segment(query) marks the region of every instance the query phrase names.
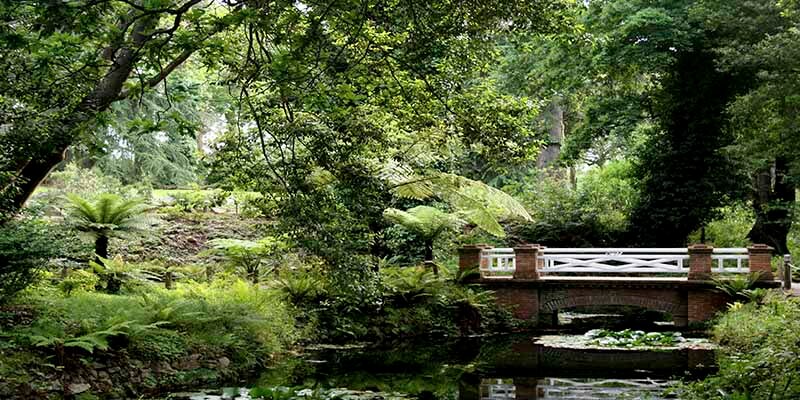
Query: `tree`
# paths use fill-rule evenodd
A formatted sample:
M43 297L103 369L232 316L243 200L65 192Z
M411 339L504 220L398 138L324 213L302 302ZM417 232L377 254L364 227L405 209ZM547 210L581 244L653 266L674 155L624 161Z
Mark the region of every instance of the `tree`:
M631 143L628 154L633 156L633 174L640 191L631 216L628 243L649 246L681 246L690 233L715 217L715 210L732 199L742 195L740 170L723 149L734 141L725 128L727 104L753 80L748 71L724 71L717 68L718 57L712 48L720 43L719 32L707 24L707 15L692 1L662 1L627 0L623 1L591 1L583 4L577 18L579 25L571 39L586 51L576 52L586 78L572 76L558 77L554 80L571 93L584 93L578 104L582 109L582 122L564 150L570 158L612 135L619 135ZM614 90L598 89L597 83L607 81ZM631 139L636 133L646 138L638 145ZM562 50L556 45L556 54Z
M97 263L102 264L102 259L109 259L108 249L109 238L130 232L144 230L149 226L149 219L144 215L146 207L140 199L130 199L126 200L115 194L101 194L94 203L80 197L71 194L66 196L71 204L66 211L66 216L73 227L80 232L85 232L95 240L95 253L98 257Z
M747 237L753 242L770 244L780 254L788 254L787 238L795 214L797 185L800 178L800 135L798 113L800 109L800 60L800 32L797 27L800 22L800 4L792 1L778 2L767 0L747 2L746 6L735 6L723 1L705 0L702 5L710 24L726 35L715 50L718 55L720 69L724 71L749 71L753 73L753 85L745 92L738 94L728 107L729 122L726 126L736 140L730 151L739 160L742 167L750 177L751 202L756 219Z
M0 130L1 166L0 197L4 206L12 212L18 210L52 169L63 160L66 150L78 141L95 121L97 116L118 101L139 95L144 91L159 85L197 51L201 49L207 54L217 53L219 42L214 40L215 34L236 24L235 11L243 8L246 2L228 1L223 3L200 0L165 0L161 1L123 0L72 0L61 2L45 0L31 0L19 2L3 2L0 6L0 17L4 22L0 28L0 51L3 55L0 65L0 120L4 121Z
M236 42L241 49L225 60L230 71L239 71L231 80L231 88L238 94L235 118L212 160L214 184L261 192L276 204L281 230L288 233L295 244L322 258L327 266L337 268L334 278L353 283L351 272L361 277L375 265L373 256L386 255L377 234L388 226L382 211L403 201L403 194L426 185L447 186L448 199L472 204L475 218L491 229L503 231L495 217L509 208L490 208L478 194L476 180L461 176L464 154L487 161L474 170L481 172L535 157L541 137L529 124L537 113L536 103L500 93L485 74L494 54L492 36L502 31L522 29L542 30L553 28L549 12L561 6L556 2L495 2L461 3L438 0L432 3L414 1L389 5L341 8L335 13L316 6L290 15L296 23L284 30L268 24L246 24ZM446 191L424 195L438 197Z
M0 16L5 22L0 29L0 47L4 56L0 64L0 82L3 150L0 195L11 210L18 210L53 167L63 160L66 149L80 139L100 114L117 101L137 97L147 90L164 84L167 78L197 52L206 66L225 71L220 78L230 83L253 114L265 118L263 99L285 112L293 123L296 104L310 100L321 106L326 95L338 92L353 99L377 87L358 80L319 83L325 75L346 73L361 63L399 66L420 75L433 65L430 56L441 56L448 47L463 45L481 37L489 28L552 26L551 14L561 6L558 2L539 0L528 2L457 2L446 0L385 4L381 1L342 1L324 5L260 0L69 0L65 2L31 0L0 5ZM321 94L310 99L308 93Z
M402 226L416 234L424 243L425 248L424 259L426 265L432 266L434 274L438 276L438 268L434 262L433 250L434 242L440 235L448 231L456 229L465 222L455 215L447 213L436 208L428 206L418 206L405 211L393 208L389 208L384 211L384 217L388 220Z

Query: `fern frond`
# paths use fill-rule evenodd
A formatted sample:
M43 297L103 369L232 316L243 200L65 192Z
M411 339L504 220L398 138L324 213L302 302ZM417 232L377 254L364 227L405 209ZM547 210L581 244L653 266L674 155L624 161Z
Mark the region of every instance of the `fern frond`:
M380 176L393 185L393 193L400 197L422 200L433 197L437 197L453 206L465 219L491 234L500 237L506 236L498 220L509 219L522 219L528 221L533 219L524 207L513 197L498 189L476 180L453 174L437 172L422 176L414 174L410 167L394 162L390 162L382 170Z
M456 228L462 224L461 219L456 216L435 208L427 206L418 206L405 211L393 208L386 209L383 216L390 221L403 226L415 233L426 239L433 239L446 229Z
M105 193L99 196L94 204L74 194L70 194L66 196L70 204L66 211L66 216L71 220L72 224L77 230L98 234L106 234L112 231L133 231L146 229L152 223L151 219L145 216L146 207L141 199L122 199L119 195Z

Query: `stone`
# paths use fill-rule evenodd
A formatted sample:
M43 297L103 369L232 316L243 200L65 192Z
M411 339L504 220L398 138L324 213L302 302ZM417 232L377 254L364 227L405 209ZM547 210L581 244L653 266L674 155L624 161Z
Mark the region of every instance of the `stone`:
M222 357L218 359L217 362L220 368L227 368L230 366L231 362L227 357Z
M87 383L75 383L68 385L68 387L67 388L70 394L79 394L85 392L91 388L91 385Z

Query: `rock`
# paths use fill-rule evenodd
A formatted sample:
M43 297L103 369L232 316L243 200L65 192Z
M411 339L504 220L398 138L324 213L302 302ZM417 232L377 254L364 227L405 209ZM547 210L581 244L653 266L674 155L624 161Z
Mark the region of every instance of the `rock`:
M226 357L222 357L217 360L217 362L219 367L222 368L228 368L230 365L231 361Z
M174 362L172 366L174 369L181 370L191 370L200 368L201 366L200 360L201 356L200 354L193 354L188 357L178 361Z
M85 392L91 388L91 385L86 383L75 383L68 385L68 387L67 388L70 394L77 394Z

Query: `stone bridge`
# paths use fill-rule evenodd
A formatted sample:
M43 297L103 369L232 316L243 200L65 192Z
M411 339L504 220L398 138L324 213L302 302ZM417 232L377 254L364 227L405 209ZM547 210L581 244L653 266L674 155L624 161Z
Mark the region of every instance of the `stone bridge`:
M694 245L687 248L600 248L590 249L568 248L548 248L534 244L518 246L512 249L497 249L484 245L471 245L460 249L459 266L463 271L478 267L482 276L476 283L494 292L497 302L512 309L515 316L543 326L557 325L558 311L589 306L634 306L671 315L676 327L684 327L691 323L708 321L732 300L717 289L711 275L750 274L757 279L756 287L780 287L780 282L774 280L771 264L772 248L765 245L756 245L746 248L715 249L705 245Z

